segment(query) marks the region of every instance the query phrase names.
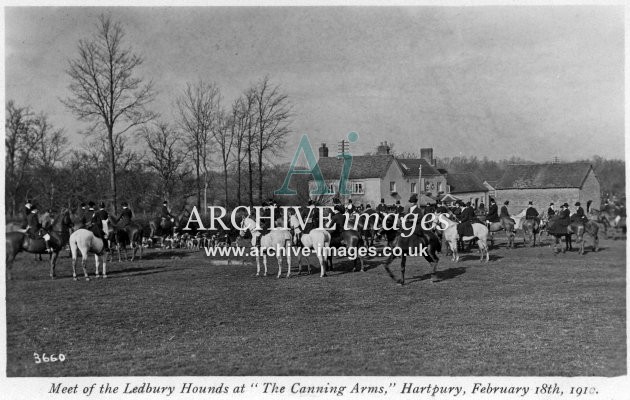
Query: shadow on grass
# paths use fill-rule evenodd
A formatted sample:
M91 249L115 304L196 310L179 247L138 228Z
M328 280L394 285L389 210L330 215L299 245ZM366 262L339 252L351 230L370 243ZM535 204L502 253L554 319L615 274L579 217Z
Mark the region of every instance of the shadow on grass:
M158 249L150 252L144 252L142 259L144 260L148 260L171 259L177 259L181 258L188 257L196 252L185 251L167 250L162 250Z
M456 267L454 268L450 268L445 270L441 270L436 271L437 281L434 282L439 282L451 279L463 274L466 272L466 268L462 267ZM406 284L431 279L432 273L425 273L427 274L417 275L412 277L406 281Z

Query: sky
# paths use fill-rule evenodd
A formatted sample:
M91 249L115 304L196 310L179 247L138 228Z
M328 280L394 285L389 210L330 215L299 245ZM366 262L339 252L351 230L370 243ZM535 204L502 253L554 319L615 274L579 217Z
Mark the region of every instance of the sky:
M158 95L151 107L166 122L176 121L174 102L188 82L213 81L221 88L225 106L266 75L288 95L293 111L287 143L277 161L290 161L301 136L306 133L315 148L325 141L331 149L351 131L359 132L359 140L350 147L355 155L375 150L380 141L392 142L395 151L419 153L420 147L433 147L435 157L474 156L499 160L514 156L545 163L556 157L566 161L592 157L624 158L624 19L622 6L542 6L424 7L107 7L10 7L5 9L5 98L47 113L55 126L64 129L76 147L85 139L78 133L84 127L59 101L69 96L68 60L77 56L78 41L91 35L101 12L124 24L126 44L145 59L137 75L154 82Z

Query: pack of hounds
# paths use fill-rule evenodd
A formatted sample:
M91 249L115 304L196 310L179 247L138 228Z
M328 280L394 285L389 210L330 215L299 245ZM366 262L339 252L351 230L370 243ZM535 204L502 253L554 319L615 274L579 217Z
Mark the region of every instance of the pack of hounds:
M143 246L147 248L150 247L159 247L165 249L176 249L199 250L205 247L219 247L230 246L231 242L229 235L225 233L218 233L202 232L200 231L195 234L184 232L176 232L163 238L149 238L147 237L143 238Z

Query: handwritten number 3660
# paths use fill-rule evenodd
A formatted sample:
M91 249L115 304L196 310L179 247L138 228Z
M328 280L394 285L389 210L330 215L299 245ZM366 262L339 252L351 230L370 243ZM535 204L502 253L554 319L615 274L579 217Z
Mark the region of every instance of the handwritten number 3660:
M58 362L56 361L62 362L66 359L65 355L61 353L57 355L53 354L49 355L49 356L44 353L40 356L36 351L33 355L36 364L42 363L42 362L46 363L51 362Z

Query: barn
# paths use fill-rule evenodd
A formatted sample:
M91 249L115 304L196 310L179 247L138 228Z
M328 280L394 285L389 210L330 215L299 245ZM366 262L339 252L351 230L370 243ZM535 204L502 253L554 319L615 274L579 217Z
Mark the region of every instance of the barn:
M588 201L592 201L591 207L599 209L601 204L601 197L600 184L591 164L584 162L575 162L573 163L520 164L508 165L502 177L495 185L496 200L498 204L503 204L504 201L509 200L510 204L508 208L511 214L518 213L527 207L529 201L533 201L535 206L540 211L545 210L552 201L557 205L567 202L572 208L579 200L585 209Z

